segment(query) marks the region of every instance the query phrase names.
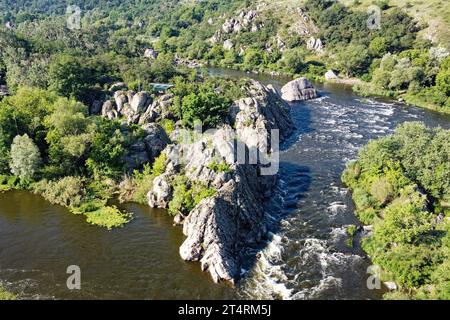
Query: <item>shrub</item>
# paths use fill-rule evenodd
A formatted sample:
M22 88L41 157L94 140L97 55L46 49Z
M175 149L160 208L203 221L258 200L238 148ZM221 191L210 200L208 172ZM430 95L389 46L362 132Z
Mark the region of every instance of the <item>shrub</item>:
M120 227L127 223L131 220L131 215L122 213L117 207L113 206L106 206L98 209L98 210L87 212L85 214L87 222L94 225L105 227L109 230L116 227Z
M74 207L79 206L82 202L86 195L85 185L84 179L79 177L73 177L69 176L61 179L57 181L51 181L43 180L37 183L33 186L35 192L42 195L49 202L63 206L70 207Z
M167 157L165 153L161 153L160 156L157 157L154 162L152 170L152 175L155 177L159 176L165 172L167 163Z
M4 287L0 285L0 300L16 300L17 298L17 296L7 291Z
M372 184L370 191L370 194L384 206L387 202L391 200L393 196L393 189L392 185L388 182L386 178L382 177L384 178L379 178L375 180Z
M216 161L209 163L207 167L217 173L221 172L228 173L232 171L231 167L225 162L224 161L220 162L214 162Z
M204 199L212 196L216 194L216 190L208 187L201 183L197 182L190 182L186 176L181 175L176 177L173 182L173 196L172 200L169 204L169 214L174 215L180 213L186 215L199 203Z
M358 211L360 211L373 207L375 203L374 200L368 192L361 188L355 188L353 191L353 199L355 204Z

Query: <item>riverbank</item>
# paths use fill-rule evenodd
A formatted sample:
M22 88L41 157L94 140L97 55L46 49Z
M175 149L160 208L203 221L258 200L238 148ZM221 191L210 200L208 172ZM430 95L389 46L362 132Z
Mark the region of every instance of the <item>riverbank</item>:
M392 292L385 296L391 299L449 299L449 289L450 282L445 274L450 261L449 244L450 210L442 204L450 200L450 189L447 183L450 170L447 165L448 159L448 141L450 141L450 131L439 128L428 128L416 122L404 124L396 129L394 134L371 142L359 152L358 160L349 164L342 176L343 182L351 189L357 215L361 222L368 227L362 241L362 247L378 266L383 281L390 280ZM422 157L416 158L417 153Z

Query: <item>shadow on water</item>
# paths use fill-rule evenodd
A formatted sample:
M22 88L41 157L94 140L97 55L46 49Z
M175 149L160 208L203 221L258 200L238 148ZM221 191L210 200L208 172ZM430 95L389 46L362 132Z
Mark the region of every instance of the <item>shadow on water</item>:
M254 273L264 274L264 270L255 271L259 262L266 259L265 255L269 256L273 254L271 251L272 241L276 238L282 227L281 223L285 218L298 212L300 203L303 198L310 188L312 181L311 169L307 166L301 165L288 161L283 161L283 152L287 151L299 140L302 135L315 131L310 127L311 119L311 111L302 103L290 103L291 115L295 128L293 132L280 146L280 157L279 170L277 176L277 183L271 195L264 204L268 233L262 243L257 246L250 248L246 251L243 267L245 271L250 271L249 274L244 276L240 283L243 287L248 286L247 281L247 276L254 279L259 276ZM287 298L282 294L275 292L269 294L274 298ZM252 293L259 291L251 288ZM260 298L268 298L262 294Z

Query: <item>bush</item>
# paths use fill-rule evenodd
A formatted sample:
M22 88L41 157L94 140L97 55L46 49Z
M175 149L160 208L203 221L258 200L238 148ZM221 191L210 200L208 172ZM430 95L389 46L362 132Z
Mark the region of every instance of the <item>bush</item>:
M216 194L216 190L208 187L201 183L197 182L190 182L186 176L181 175L176 177L173 182L173 196L172 200L169 204L169 214L174 215L180 213L184 215L188 215L191 210L199 203L204 199L212 196Z
M7 291L4 287L0 285L0 300L16 300L17 298L17 296Z
M155 177L159 176L165 172L167 163L167 157L165 153L161 153L155 160L153 164L152 173L153 176Z
M436 224L436 216L445 212L444 205L450 191L450 166L448 166L449 131L441 129L429 129L420 123L405 123L397 128L393 135L373 141L360 152L358 160L348 166L342 177L343 181L353 189L353 198L358 210L358 217L365 224L373 224L373 231L369 237L363 240L363 248L375 263L381 266L389 278L399 283L403 291L389 294L385 298L443 299L447 297L450 280L447 275L449 267L450 223L445 219Z
M85 197L86 196L85 183L84 179L79 177L72 177L68 176L70 177L65 177L57 181L51 181L43 180L37 183L33 187L35 192L42 195L49 202L63 206L70 207L76 207L80 205Z
M131 220L131 215L122 213L117 207L113 206L106 206L98 209L94 211L90 211L85 213L86 219L88 223L99 226L104 227L110 230L113 228L120 227L127 223Z
M392 185L388 182L386 178L382 177L375 180L372 184L370 191L371 195L382 205L384 205L393 198L393 189Z
M232 171L231 167L225 162L223 161L221 162L211 162L207 167L217 173L221 172L228 173Z

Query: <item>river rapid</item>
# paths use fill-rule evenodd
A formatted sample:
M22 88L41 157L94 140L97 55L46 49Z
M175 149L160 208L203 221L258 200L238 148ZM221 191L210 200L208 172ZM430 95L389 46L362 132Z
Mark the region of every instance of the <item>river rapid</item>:
M354 95L348 86L327 84L315 84L322 97L312 101L291 104L291 113L297 130L282 146L279 181L272 197L266 204L267 217L271 222L270 240L257 251L248 253L257 257L248 261L245 279L234 289L224 284L215 285L200 269L198 264L185 262L179 257L178 249L184 239L180 228L172 226L172 221L165 211L134 204L117 205L123 209L133 212L136 218L123 228L107 231L84 222L82 217L71 214L65 208L51 205L38 196L22 191L0 193L0 284L25 299L349 299L380 299L384 290L367 290L367 268L371 263L362 251L356 238L350 248L347 243L346 225L359 224L355 216L350 194L340 182L340 176L347 162L356 158L358 149L369 141L393 132L396 126L407 121L421 121L431 127L450 128L450 117L414 107L408 107L388 101L362 98ZM250 77L279 88L289 79L275 78L228 70L210 69L210 74L235 78ZM78 265L81 270L82 290L68 290L66 268L71 265Z

